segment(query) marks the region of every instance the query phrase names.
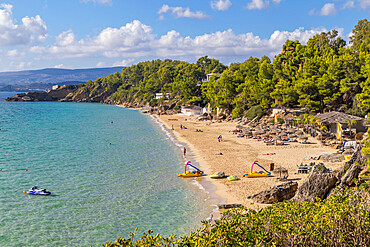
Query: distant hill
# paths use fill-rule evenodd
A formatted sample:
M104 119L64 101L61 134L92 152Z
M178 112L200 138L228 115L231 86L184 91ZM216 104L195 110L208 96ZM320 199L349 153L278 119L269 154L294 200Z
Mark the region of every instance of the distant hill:
M11 86L15 86L19 88L23 86L29 87L29 86L33 87L30 84L45 84L69 84L68 82L84 83L90 80L95 80L100 77L104 77L117 72L121 72L124 67L109 67L107 68L100 68L78 69L65 69L49 68L38 70L30 70L11 72L0 72L0 91L6 91L1 89L2 88L7 89L5 88L11 89Z

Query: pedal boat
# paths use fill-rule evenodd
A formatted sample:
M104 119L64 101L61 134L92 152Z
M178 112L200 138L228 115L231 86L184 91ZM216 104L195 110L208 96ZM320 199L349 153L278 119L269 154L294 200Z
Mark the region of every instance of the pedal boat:
M271 176L271 172L268 171L260 165L259 166L258 161L254 161L254 162L251 167L251 172L247 172L243 174L243 177L251 178L262 177L269 177ZM253 166L256 165L263 169L263 171L259 171L257 172L253 170Z
M184 173L178 173L177 176L180 177L186 178L187 177L199 177L203 176L204 172L199 169L196 167L192 165L190 161L188 161L185 165L185 169ZM187 166L189 166L195 169L195 171L187 171Z
M225 178L226 177L224 172L220 171L222 172L217 172L211 175L210 174L210 178L214 179Z

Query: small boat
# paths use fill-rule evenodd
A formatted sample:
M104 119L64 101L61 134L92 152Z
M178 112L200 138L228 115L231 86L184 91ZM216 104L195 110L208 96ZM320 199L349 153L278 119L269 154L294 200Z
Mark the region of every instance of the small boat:
M210 178L217 179L218 178L222 178L226 177L224 172L220 171L221 172L217 172L211 175L210 174Z
M204 175L203 171L202 171L196 167L192 165L190 161L188 161L185 166L185 172L183 173L178 173L177 177L200 177ZM187 171L187 166L189 166L195 169L194 171Z
M26 192L24 193L35 195L50 195L51 193L50 191L46 191L46 189L41 189L35 186L33 187Z
M253 163L251 168L251 172L247 172L243 174L243 177L253 178L256 177L269 177L271 176L271 172L269 172L264 168L260 165L259 166L258 161L254 161L254 163ZM263 171L259 171L257 172L253 170L253 166L256 165L263 169Z
M231 176L233 175L227 177L228 182L229 181L236 181L240 179L236 176Z

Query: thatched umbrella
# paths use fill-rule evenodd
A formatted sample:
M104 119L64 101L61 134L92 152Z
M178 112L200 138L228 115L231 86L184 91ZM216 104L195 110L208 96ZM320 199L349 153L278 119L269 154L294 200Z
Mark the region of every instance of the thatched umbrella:
M299 130L298 129L295 133L298 135L303 135L304 134L303 131Z
M277 174L278 172L279 174L279 178L281 178L281 174L285 175L284 174L288 175L288 170L286 168L282 167L279 167L275 169L274 170L273 172Z
M306 136L302 135L297 138L304 140L308 140L308 137Z

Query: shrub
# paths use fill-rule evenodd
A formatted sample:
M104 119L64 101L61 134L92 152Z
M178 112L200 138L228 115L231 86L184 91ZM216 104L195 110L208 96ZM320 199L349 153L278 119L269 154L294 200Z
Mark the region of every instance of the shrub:
M130 233L130 239L120 238L113 242L107 243L103 246L109 247L128 246L370 246L370 202L367 194L357 194L350 190L344 191L336 191L335 195L323 201L319 200L315 203L309 202L298 203L294 201L290 201L274 204L259 211L251 210L242 207L224 212L222 218L218 220L212 225L205 220L202 227L186 236L176 239L173 234L167 238L157 235L153 236L150 231L134 241L134 233Z
M262 107L259 105L255 105L257 106L253 106L249 109L247 111L245 114L245 118L246 117L250 120L254 119L256 117L260 118L264 115L264 111Z

